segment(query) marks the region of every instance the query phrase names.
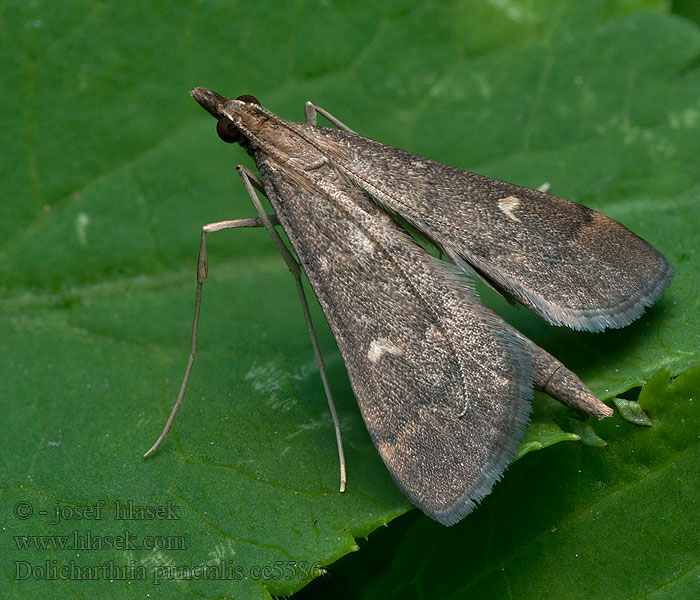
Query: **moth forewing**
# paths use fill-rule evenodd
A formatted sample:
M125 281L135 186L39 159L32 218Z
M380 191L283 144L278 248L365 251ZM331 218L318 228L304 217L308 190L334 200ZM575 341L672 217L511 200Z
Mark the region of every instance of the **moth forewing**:
M448 255L461 259L493 287L520 302L551 323L591 331L625 326L640 316L644 308L657 300L673 278L673 268L666 258L651 245L616 221L581 204L542 192L475 174L391 147L355 134L331 128L318 128L307 133L312 142L324 152L328 153L348 176L390 210L395 212L437 243Z
M368 430L394 479L413 503L433 518L449 525L468 513L488 492L514 454L527 420L533 375L529 346L503 326L503 322L480 303L463 278L454 274L453 269L427 253L353 183L330 163L307 170L282 164L261 149L254 153L269 199L305 271L337 341Z

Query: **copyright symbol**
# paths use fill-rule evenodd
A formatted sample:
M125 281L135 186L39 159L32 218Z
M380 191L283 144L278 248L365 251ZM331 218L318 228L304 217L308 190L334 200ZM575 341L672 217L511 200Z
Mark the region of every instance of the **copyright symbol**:
M25 520L31 518L34 511L33 507L29 502L25 501L21 501L16 503L14 507L14 511L15 517L21 520Z

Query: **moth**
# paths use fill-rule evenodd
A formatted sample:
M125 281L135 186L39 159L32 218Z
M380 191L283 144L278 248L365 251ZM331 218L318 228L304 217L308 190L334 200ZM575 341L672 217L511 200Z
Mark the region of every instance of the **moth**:
M251 95L230 99L199 86L191 94L217 121L217 132L224 141L239 143L255 160L261 179L242 166L237 167L259 217L211 224L203 228L192 349L182 389L165 430L148 454L154 452L166 434L182 399L196 349L196 331L202 283L206 277L206 233L243 226L263 226L270 232L296 279L312 341L336 427L341 466L341 491L345 482L344 461L336 414L305 301L300 272L306 275L334 335L369 434L396 483L412 503L430 517L449 526L468 514L490 491L515 453L528 420L533 386L567 405L603 419L613 413L571 371L480 302L470 276L477 276L508 299L520 303L550 323L587 332L627 326L660 297L673 275L673 267L660 252L616 221L575 202L452 167L358 135L320 107L307 102L304 123L283 120L267 110ZM433 243L450 262L437 259L414 240L401 223L407 223ZM275 214L266 215L254 188L265 194ZM274 227L281 226L297 258L293 257ZM324 115L335 127L317 126L316 114Z

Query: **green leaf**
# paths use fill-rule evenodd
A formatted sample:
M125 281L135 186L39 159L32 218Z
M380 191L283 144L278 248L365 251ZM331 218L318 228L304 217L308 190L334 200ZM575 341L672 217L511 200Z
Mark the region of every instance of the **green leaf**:
M312 307L341 420L349 470L348 492L339 495L334 435L292 281L267 234L253 229L210 236L210 276L205 287L199 348L188 395L170 436L153 460L140 458L159 433L177 393L187 358L200 225L254 213L232 166L250 160L239 150L217 142L212 120L187 95L199 84L232 96L251 92L282 117L302 119L304 101L312 99L367 136L465 168L533 187L549 182L553 193L585 203L616 218L659 248L676 266L677 276L665 296L630 328L596 335L553 328L482 289L485 301L580 375L602 399L642 384L663 367L675 375L700 362L698 305L699 75L700 34L694 24L664 13L665 2L637 0L574 2L531 0L455 2L251 3L21 2L10 0L0 7L0 47L4 141L0 169L4 202L0 203L0 316L3 431L0 495L3 523L0 597L266 597L297 591L325 566L357 548L356 541L411 508L390 479L364 428L338 352L317 306ZM561 444L518 461L485 505L456 529L470 542L469 523L490 514L527 471L538 480L620 458L610 448L618 430L607 423L580 422L567 410L540 396L522 452L577 438L610 446L593 448L580 443ZM171 548L25 549L13 536L92 535L113 541L126 530L140 543L152 535ZM115 521L115 501L163 507L178 518ZM524 510L541 511L529 532L548 518L537 490L523 496ZM664 447L677 448L688 434L666 422ZM52 567L95 567L81 577L51 577ZM626 469L610 467L608 486L624 485ZM654 436L654 431L622 423L631 436ZM131 575L96 569L105 563L134 569ZM101 519L76 518L105 501ZM497 570L498 556L487 553L476 564ZM552 486L549 499L558 505L571 496ZM37 567L30 577L19 577L17 563ZM654 422L653 397L639 403ZM12 511L30 505L34 511L26 520ZM608 512L604 524L615 532L618 518ZM53 525L54 508L64 509L66 517ZM423 570L424 585L440 573ZM505 533L515 547L522 533ZM409 575L412 561L395 565Z
M621 416L630 422L642 426L651 426L652 422L642 409L639 402L626 400L621 398L615 398L614 403Z

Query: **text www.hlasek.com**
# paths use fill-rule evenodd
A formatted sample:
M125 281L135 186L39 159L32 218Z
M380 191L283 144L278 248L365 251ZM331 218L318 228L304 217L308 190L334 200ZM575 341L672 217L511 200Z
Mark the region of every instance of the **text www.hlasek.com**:
M145 536L139 541L137 535L127 530L118 535L104 534L95 534L90 530L80 532L76 531L66 535L20 535L14 536L15 547L19 550L141 550L183 550L187 548L185 537L181 535L167 535Z

